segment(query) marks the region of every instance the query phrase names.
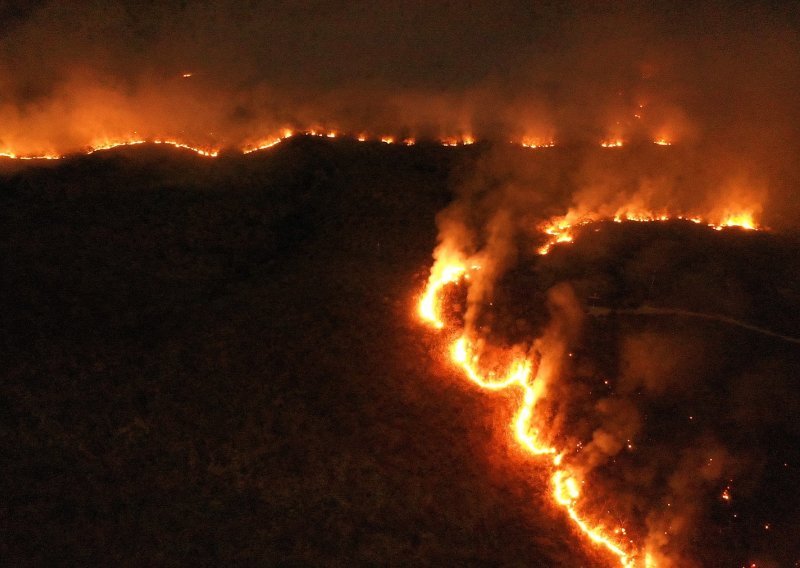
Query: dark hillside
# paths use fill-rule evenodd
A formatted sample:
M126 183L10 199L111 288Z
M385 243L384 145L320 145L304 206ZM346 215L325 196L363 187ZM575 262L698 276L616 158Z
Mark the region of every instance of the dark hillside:
M563 535L564 522L548 513L529 481L530 472L490 457L495 453L491 414L482 396L462 388L459 380L431 358L440 348L427 345L412 313L414 296L424 281L435 236L434 215L450 199L447 180L455 153L441 149L368 147L300 139L267 154L208 161L161 149L120 150L7 174L0 189L2 217L2 399L2 556L15 565L289 564L310 565L380 564L543 565L575 560L576 550Z

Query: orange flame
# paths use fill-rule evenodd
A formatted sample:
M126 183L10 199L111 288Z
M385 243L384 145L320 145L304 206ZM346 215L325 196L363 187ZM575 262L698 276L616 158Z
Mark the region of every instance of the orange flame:
M546 140L538 138L525 137L521 140L520 145L524 148L534 149L543 148L549 148L555 146L555 142L552 140Z
M718 231L728 228L736 227L748 230L759 230L763 228L755 221L755 216L752 210L726 210L720 221L714 222L704 219L701 215L691 214L685 214L673 215L663 212L648 211L637 207L621 207L614 215L606 216L594 213L579 215L571 211L566 216L554 217L541 225L540 229L546 236L545 243L538 248L537 252L542 255L548 254L553 247L560 243L569 243L574 241L574 233L577 228L594 222L609 221L620 223L624 221L635 222L665 222L673 220L680 220L687 221L697 224L703 224Z
M425 291L419 303L419 314L423 320L439 329L445 328L442 320L440 291L447 285L458 282L466 273L467 267L464 259L457 253L453 253L440 258L432 269Z
M453 362L461 369L468 379L481 388L492 391L499 391L514 387L522 390L522 402L511 425L515 439L531 455L548 458L549 465L552 469L552 495L554 503L563 509L576 527L591 542L615 556L620 566L627 568L633 566L632 555L601 526L579 510L580 493L577 473L561 463L565 454L542 440L540 418L535 415L535 406L545 393L545 380L535 376L533 360L524 354L509 353L510 363L505 373L492 370L484 372L481 366L481 344L473 341L462 333L451 346L450 353ZM418 312L423 321L441 331L445 326L441 315L442 291L447 284L458 282L469 275L466 262L458 252L446 251L440 255L431 270L431 275L419 301Z
M491 391L500 391L510 388L519 388L522 392L522 400L511 425L514 438L528 454L547 459L546 464L551 470L551 496L555 505L562 509L575 527L587 540L613 556L621 567L630 568L636 565L654 568L658 562L649 552L636 548L632 540L620 540L627 533L624 528L612 530L602 524L582 504L584 481L576 470L562 461L566 453L545 441L542 430L547 427L543 417L536 414L536 406L546 393L547 379L528 354L506 350L505 355L510 362L504 373L494 369L485 371L482 359L487 352L483 341L471 340L463 330L450 348L451 359L469 380L480 388ZM573 211L562 217L556 217L542 225L541 229L548 239L539 252L545 255L555 243L573 242L574 238L573 230L579 226L602 220L641 222L661 222L673 219L705 224L715 229L733 226L758 229L751 212L728 213L719 224L708 223L698 216L658 213L631 207L619 209L613 216L607 217L594 213L578 216ZM447 285L470 280L467 260L460 252L446 248L437 250L435 262L426 286L419 300L418 312L423 321L438 330L446 328L442 313L443 291ZM721 494L724 500L730 500L729 487Z

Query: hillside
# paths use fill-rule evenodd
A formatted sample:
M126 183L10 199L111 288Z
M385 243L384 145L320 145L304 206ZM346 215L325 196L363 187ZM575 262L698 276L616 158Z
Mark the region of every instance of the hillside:
M210 160L164 148L124 148L40 166L8 167L0 179L1 384L3 401L0 453L5 457L2 555L16 565L128 565L177 564L589 566L599 560L577 539L542 489L546 474L505 444L506 406L470 388L444 358L444 340L420 327L413 306L430 269L438 212L453 200L460 181L492 150L481 146L453 149L422 145L412 148L298 137L268 152ZM701 338L712 352L689 387L679 381L647 400L649 456L668 453L685 428L685 405L702 414L708 431L737 432L727 446L748 453L754 444L774 444L756 455L760 473L744 474L742 511L776 527L766 538L714 511L709 521L719 532L691 549L725 566L767 551L780 566L798 558L797 497L792 490L800 479L797 378L800 350L718 324L621 315L589 319L576 374L586 382L640 365L619 346L633 341L672 353L657 337L670 336L681 348ZM523 255L498 292L496 333L517 338L537 335L547 288L569 279L582 302L618 309L649 305L711 311L796 336L800 323L796 236L723 232L677 223L656 227L613 226L543 259ZM716 399L720 382L737 404L733 419ZM558 209L564 197L552 195L548 210ZM757 489L768 479L772 502ZM790 464L778 474L771 468L778 462Z

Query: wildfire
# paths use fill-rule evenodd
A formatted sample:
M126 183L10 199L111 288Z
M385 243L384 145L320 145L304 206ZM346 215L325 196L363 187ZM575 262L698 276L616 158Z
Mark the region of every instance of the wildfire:
M258 151L274 147L294 135L294 131L289 128L284 128L281 132L280 136L275 138L262 140L254 145L245 146L242 150L243 155Z
M298 132L307 136L321 137L333 139L347 137L364 143L371 138L364 130L356 134L316 127L303 130L282 129L279 134L273 134L242 145L239 150L243 155L274 147ZM83 153L89 154L99 151L124 146L149 143L163 144L191 151L203 157L216 157L219 153L219 148L213 148L198 146L186 141L175 138L140 138L134 134L132 137L123 137L91 143L83 148ZM61 159L73 152L63 154L47 152L29 153L22 153L7 147L0 150L0 158L24 160L48 160ZM439 145L446 147L454 147L471 145L477 143L477 138L469 133L455 136L446 136L438 140ZM553 139L529 137L510 143L528 149L550 148L556 145ZM411 136L400 138L390 135L384 135L376 138L382 143L387 144L401 143L407 146L415 145L418 140ZM602 142L601 146L605 148L621 147L625 143L620 139L610 139ZM660 145L672 145L665 138L659 138L653 142ZM180 76L186 78L192 77L193 73L185 73Z
M728 228L739 228L749 230L757 230L762 229L755 220L753 212L748 210L733 212L727 211L718 223L708 220L699 215L691 214L672 215L664 212L654 212L636 208L632 209L622 208L612 215L606 216L594 213L579 215L571 212L561 217L554 217L541 225L540 229L546 236L545 243L538 248L537 252L542 255L548 254L553 247L560 243L568 243L573 241L575 229L594 222L610 221L621 223L625 221L632 222L665 222L675 220L687 221L697 224L704 224L713 229L719 231Z
M722 221L717 224L708 224L716 230L721 230L725 228L736 227L742 228L748 230L758 230L759 226L755 221L752 211L745 211L741 212L726 212Z
M462 145L470 145L475 143L475 138L470 135L464 135L460 137L445 137L440 140L441 145L447 147L456 147Z
M535 414L536 405L545 393L545 380L539 377L532 358L526 354L511 351L505 354L510 361L505 372L495 369L484 371L482 361L485 350L482 342L470 339L462 332L450 348L451 359L474 384L483 389L494 391L516 388L522 390L522 401L511 426L515 439L529 454L546 459L553 472L551 477L553 501L563 509L576 527L592 542L615 556L620 566L627 568L633 566L632 554L626 551L603 526L590 520L589 516L580 511L580 491L577 473L562 463L564 454L542 439L542 419ZM446 250L441 252L432 268L430 277L418 305L418 312L423 321L440 331L445 328L442 312L442 294L446 285L468 279L467 262L460 253Z
M419 306L419 314L423 320L439 329L445 328L442 320L440 291L447 285L458 282L467 272L466 262L457 254L451 254L435 264L431 272L425 292L422 297Z
M615 558L618 565L624 568L636 566L655 567L657 562L649 552L637 548L632 540L628 539L625 528L612 529L605 526L583 503L583 495L590 492L580 473L562 460L567 453L548 442L548 424L544 416L536 413L537 404L546 395L548 379L539 367L534 356L517 348L513 349L490 348L483 339L474 339L464 330L452 329L457 338L451 345L449 352L452 361L470 381L480 388L488 391L521 390L521 402L511 424L514 439L528 454L538 457L550 469L551 496L554 504L564 511L576 529L589 541ZM619 210L612 216L596 214L577 215L573 212L552 219L539 227L548 238L540 253L545 254L557 243L573 242L575 227L602 220L618 222L660 222L676 219L706 224L715 229L732 226L756 229L757 225L749 212L730 213L718 224L709 223L698 216L651 212L633 207ZM444 330L446 326L443 313L444 290L449 285L463 282L470 285L470 270L480 270L479 266L469 267L469 260L458 251L440 244L427 284L418 302L418 314L424 322L438 330ZM725 487L721 498L730 501L730 487Z
M146 143L146 140L142 139L129 139L127 140L107 140L99 142L96 142L90 146L86 153L91 154L98 151L102 151L124 146L129 146L138 145Z
M239 150L243 155L271 148L297 133L309 136L333 139L347 137L360 142L365 142L371 138L364 130L356 134L317 127L294 131L288 128L281 130L279 134L270 135L242 145ZM216 157L219 153L219 148L201 147L176 138L140 138L135 135L129 138L125 137L93 143L84 147L84 153L88 154L121 146L151 143L170 145L174 147L188 150L205 157ZM64 154L45 152L27 154L15 151L11 148L0 149L0 158L24 160L51 160L63 158L70 153ZM455 147L471 145L477 143L477 138L469 133L455 136L445 136L438 140L439 145L446 147ZM554 148L555 142L550 138L524 137L520 140L509 143L528 149ZM402 143L407 146L414 146L418 141L412 135L401 138L390 135L376 137L381 143L388 144ZM625 145L622 139L615 138L602 141L601 146L605 148L615 148ZM654 144L665 146L673 144L664 137L653 140ZM194 75L188 72L181 75L182 78L189 78Z
M546 140L531 138L526 137L521 140L520 145L524 148L534 149L543 148L549 148L555 146L555 142L552 140Z
M195 147L173 140L165 140L157 139L153 141L156 144L160 144L169 145L174 147L188 150L204 157L218 157L219 151L215 149L203 149ZM136 143L142 143L141 141Z

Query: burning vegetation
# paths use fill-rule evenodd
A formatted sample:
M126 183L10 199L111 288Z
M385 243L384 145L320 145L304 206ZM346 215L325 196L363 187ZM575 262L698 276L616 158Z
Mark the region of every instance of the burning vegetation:
M540 556L555 565L685 568L726 562L762 568L799 562L798 441L798 266L800 30L793 5L610 7L521 2L480 3L467 10L456 3L317 7L232 2L141 3L119 0L102 5L43 1L0 11L0 194L2 224L3 397L13 403L1 449L16 461L3 489L11 497L10 549L35 563L116 564L123 557L154 563L382 564L390 557L409 564L502 564ZM424 286L408 319L410 283L426 278ZM152 543L142 558L127 545Z

